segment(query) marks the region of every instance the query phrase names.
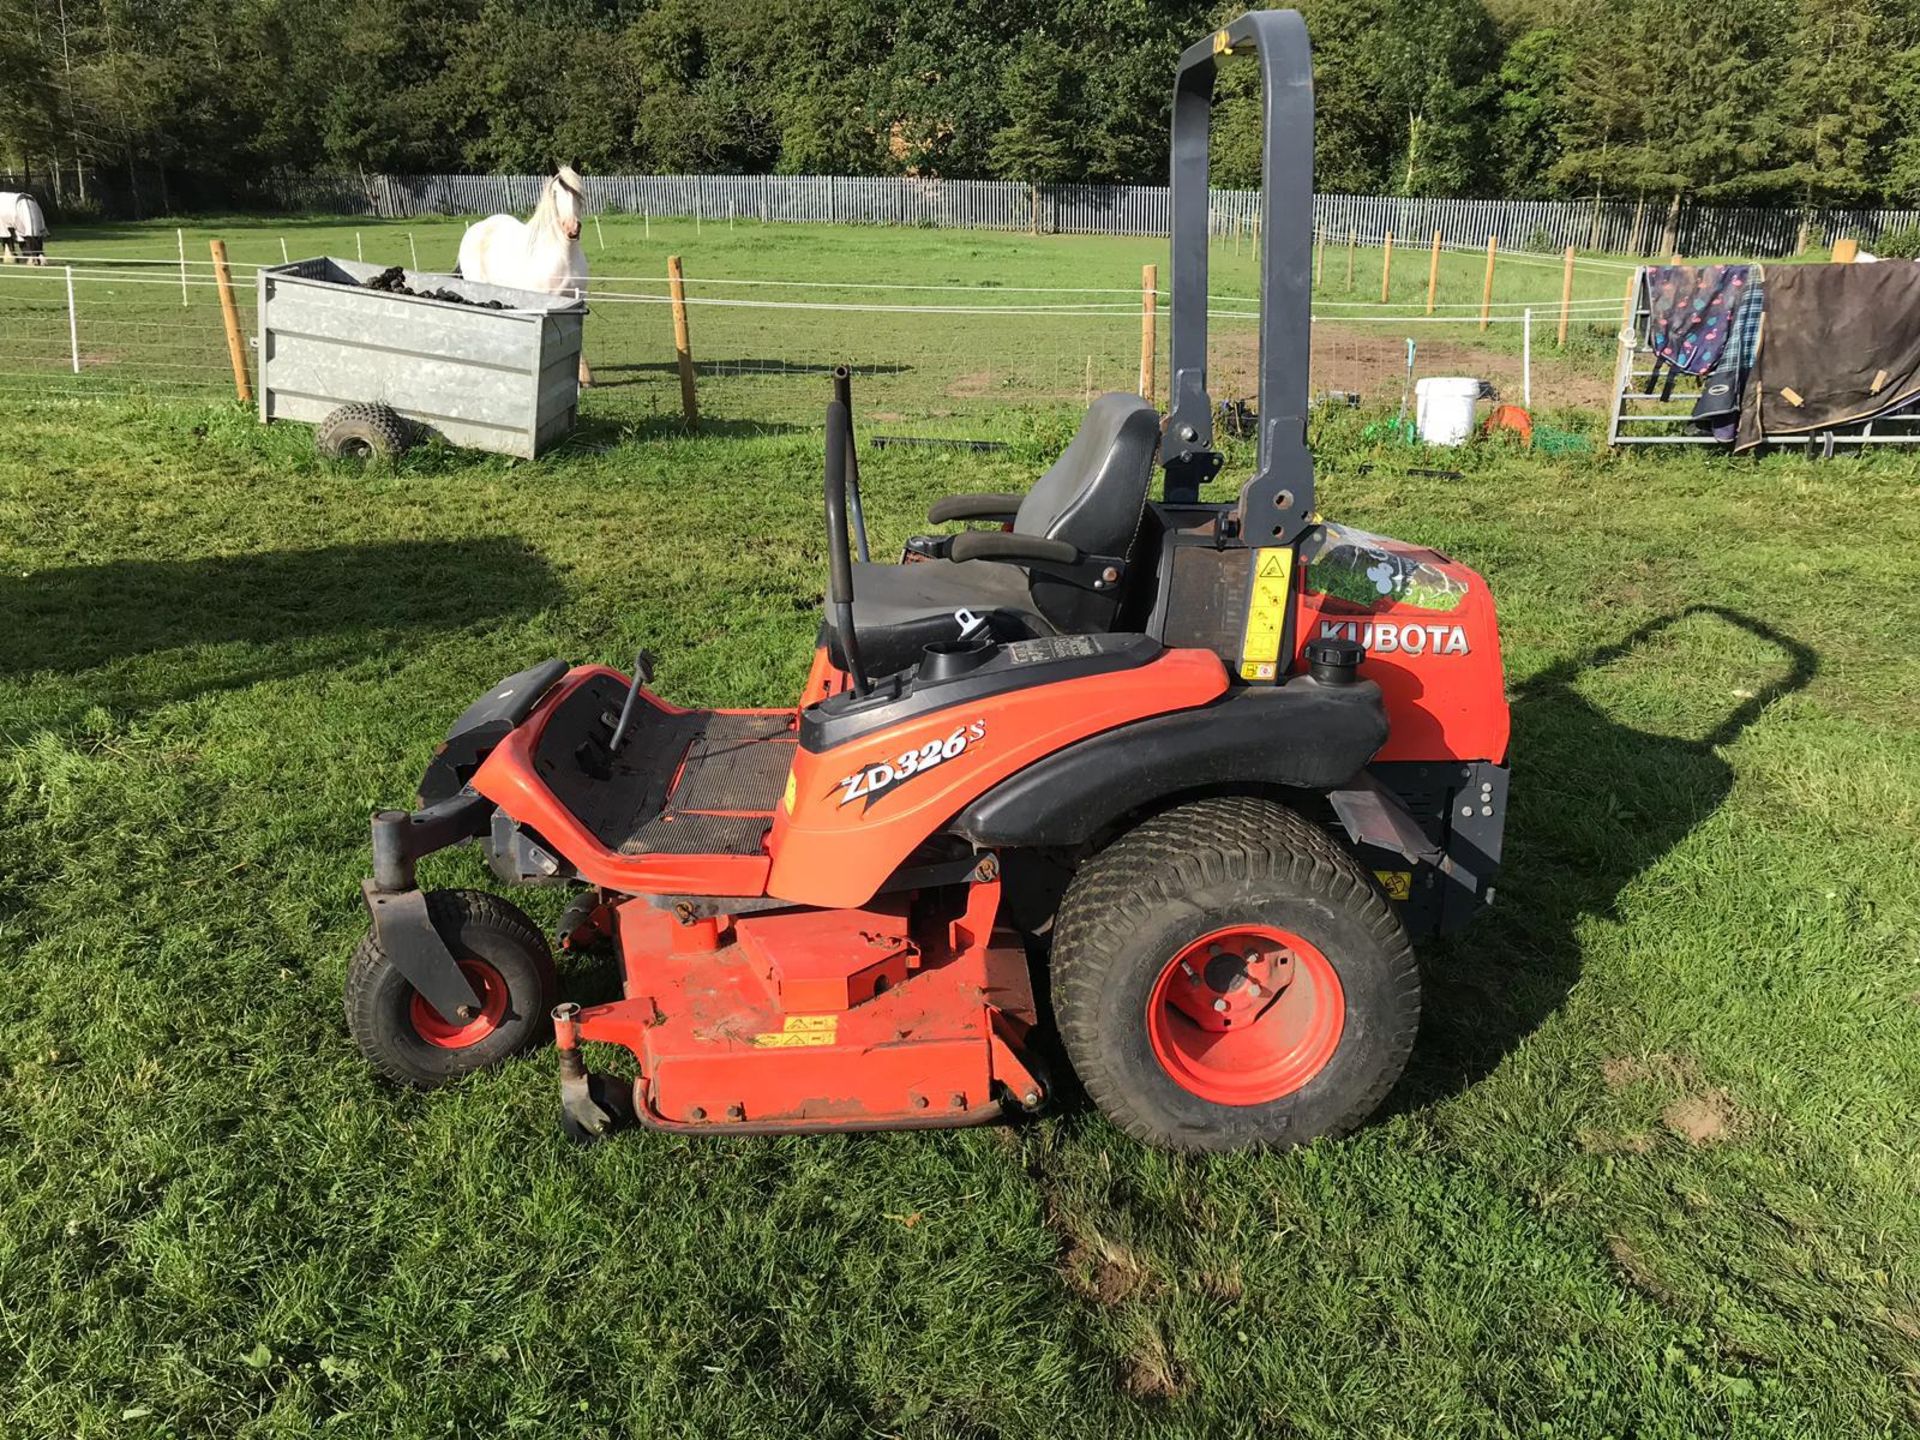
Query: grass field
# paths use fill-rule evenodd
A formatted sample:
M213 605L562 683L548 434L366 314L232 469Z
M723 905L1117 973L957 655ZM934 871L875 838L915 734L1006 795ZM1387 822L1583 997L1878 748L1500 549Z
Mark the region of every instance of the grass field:
M524 465L427 449L393 472L325 468L299 428L264 430L230 407L0 401L0 1078L0 1435L61 1436L568 1434L586 1436L1892 1436L1920 1429L1920 1179L1912 1128L1920 1050L1920 682L1913 461L1465 455L1463 480L1421 477L1330 423L1319 435L1322 507L1343 519L1438 544L1485 572L1501 604L1516 727L1508 870L1497 906L1463 939L1427 951L1428 1015L1410 1073L1377 1123L1341 1144L1201 1161L1141 1151L1084 1108L989 1131L721 1141L635 1134L584 1152L561 1139L548 1054L427 1097L376 1085L342 1031L339 990L356 936L368 810L405 799L446 721L496 677L546 655L623 663L643 643L658 653L664 692L688 704L780 703L799 688L823 580L815 434L664 438ZM1000 423L1017 448L991 457L891 450L866 455L868 507L884 549L948 491L1022 487L1061 425L1022 412ZM476 859L429 861L427 883L479 883ZM564 897L517 896L546 924Z
M599 382L582 411L611 430L678 419L679 397L664 279L666 255L681 254L689 280L702 412L726 424L813 423L821 373L844 361L860 370L868 409L896 431L961 434L1013 404L1062 403L1138 383L1141 265L1158 263L1162 289L1169 283L1166 241L882 227L696 223L607 215L583 237L596 285L586 340ZM245 332L252 335L252 267L319 254L434 270L451 268L465 221L227 219L194 221L180 232L168 221L61 230L52 252L75 263L77 330L69 332L64 270L0 269L0 392L232 393L224 339L207 260L209 238L224 238L237 271ZM1394 257L1392 305L1379 304L1382 251L1359 247L1349 285L1345 243L1328 246L1316 303L1315 386L1397 397L1409 337L1421 348L1420 373L1482 375L1519 398L1522 306L1535 306L1534 397L1540 407L1602 404L1626 269L1601 256L1576 269L1576 310L1565 354L1551 347L1562 278L1558 260L1509 255L1497 267L1492 326L1477 329L1485 256L1445 251L1439 273L1437 324L1424 316L1428 252L1401 248ZM1216 392L1250 393L1254 350L1251 304L1257 285L1252 244L1221 238L1214 245ZM190 265L184 297L172 260L183 242ZM1162 318L1158 385L1168 383ZM82 373L70 373L76 340Z

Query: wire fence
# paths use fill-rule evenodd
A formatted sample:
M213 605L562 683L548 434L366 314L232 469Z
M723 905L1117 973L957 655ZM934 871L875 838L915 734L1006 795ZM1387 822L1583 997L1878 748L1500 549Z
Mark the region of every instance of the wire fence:
M878 224L1108 235L1165 236L1170 212L1167 186L1047 184L912 176L610 175L586 177L588 199L603 212L779 222ZM1920 209L1672 205L1669 197L1569 200L1439 198L1321 194L1314 197L1314 224L1328 231L1427 239L1438 230L1449 244L1484 245L1490 235L1504 248L1574 248L1646 257L1667 255L1781 257L1851 237L1872 248L1892 231L1920 226ZM547 177L540 175L315 174L284 172L259 175L245 194L228 197L238 208L396 218L526 211L535 204ZM1211 193L1216 234L1255 224L1258 191L1220 188ZM79 189L104 215L143 214L138 191L123 195L111 175L90 173ZM46 180L0 173L0 188L37 188L48 199ZM146 186L165 211L165 189Z
M931 226L1073 234L1163 236L1169 233L1170 203L1167 186L1066 184L1034 186L1011 182L904 176L618 175L585 177L588 204L605 212L712 219ZM1329 233L1427 238L1438 231L1447 244L1484 246L1491 236L1504 248L1577 249L1643 256L1668 254L1778 257L1851 236L1871 245L1891 230L1920 225L1920 209L1809 210L1785 207L1669 206L1643 199L1575 201L1320 195L1314 197L1314 224ZM335 177L286 177L281 182L288 205L394 218L529 210L547 179L537 175L375 175L366 176L352 204L346 198L356 185ZM1259 191L1216 187L1210 200L1215 234L1257 225Z
M686 307L702 423L719 430L815 426L833 366L848 363L860 378L862 420L881 433L933 438L999 433L1011 413L1083 405L1099 392L1140 388L1143 315L1139 288L689 277ZM42 268L0 267L0 392L49 396L138 395L216 400L234 393L217 287L209 262L74 255ZM1314 392L1324 403L1391 404L1407 383L1409 339L1422 375L1464 375L1486 380L1505 398L1539 407L1600 406L1619 302L1587 296L1568 305L1570 344L1563 353L1554 345L1559 275L1543 277L1538 300L1503 298L1486 305L1452 296L1427 313L1419 300L1386 307L1333 292L1317 300L1311 359ZM668 289L662 276L595 276L585 342L595 381L580 405L589 428L670 428L681 422L681 395ZM1212 302L1211 386L1218 399L1251 399L1257 387L1256 298L1222 293ZM257 382L256 266L235 265L234 285L248 365ZM1153 387L1165 400L1167 320L1161 293L1153 320Z

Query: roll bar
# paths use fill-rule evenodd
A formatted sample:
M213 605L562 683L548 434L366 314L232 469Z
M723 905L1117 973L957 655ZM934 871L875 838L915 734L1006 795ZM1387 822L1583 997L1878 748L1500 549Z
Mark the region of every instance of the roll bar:
M1240 532L1248 545L1291 543L1310 523L1315 510L1312 460L1305 441L1311 337L1311 272L1314 124L1310 47L1304 22L1296 10L1248 12L1185 51L1179 59L1172 116L1171 195L1171 405L1162 449L1167 501L1191 503L1222 463L1213 446L1213 401L1207 387L1209 193L1209 134L1216 76L1222 60L1252 55L1260 70L1263 144L1260 213L1260 311L1258 341L1258 435L1256 468L1239 493Z

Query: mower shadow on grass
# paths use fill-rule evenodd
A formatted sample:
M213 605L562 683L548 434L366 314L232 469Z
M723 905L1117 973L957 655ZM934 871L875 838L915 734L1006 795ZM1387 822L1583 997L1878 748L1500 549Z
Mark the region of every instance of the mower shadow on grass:
M1427 988L1421 1032L1409 1069L1381 1114L1419 1109L1463 1090L1485 1077L1560 1006L1579 976L1583 957L1579 929L1583 917L1612 915L1623 892L1713 814L1731 790L1736 772L1718 751L1733 742L1776 701L1809 685L1819 668L1815 651L1752 616L1711 605L1695 605L1651 621L1610 645L1555 663L1516 687L1512 695L1514 783L1500 896L1491 913L1465 935L1422 956ZM1780 652L1786 673L1747 696L1701 739L1686 739L1639 730L1610 716L1576 690L1580 679L1626 658L1664 632L1701 615L1738 628Z
M137 673L124 684L89 689L129 691L124 700L150 704L284 676L367 654L376 635L461 628L534 612L559 600L561 588L544 560L524 545L502 536L440 541L392 541L179 560L123 560L0 576L0 676L76 674L164 651L169 656L154 686ZM218 646L255 646L259 651L238 664ZM99 692L94 701L114 704L116 697ZM199 658L190 653L203 646L216 652Z
M796 361L766 357L746 357L721 359L698 359L695 364L696 374L706 378L731 378L743 375L770 375L786 377L831 375L841 362ZM678 360L594 365L597 386L601 374L678 375ZM853 369L854 377L909 374L916 368L911 363L862 363Z

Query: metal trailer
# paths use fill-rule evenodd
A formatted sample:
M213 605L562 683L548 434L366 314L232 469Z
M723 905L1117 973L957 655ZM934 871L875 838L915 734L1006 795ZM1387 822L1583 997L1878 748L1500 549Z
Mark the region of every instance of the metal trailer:
M579 299L484 284L444 274L406 272L409 289L444 289L476 302L499 301L511 308L495 309L361 288L386 267L325 257L261 268L258 275L259 409L262 422L287 419L319 424L344 405L384 405L408 421L457 445L532 459L569 434L575 424L585 302Z

